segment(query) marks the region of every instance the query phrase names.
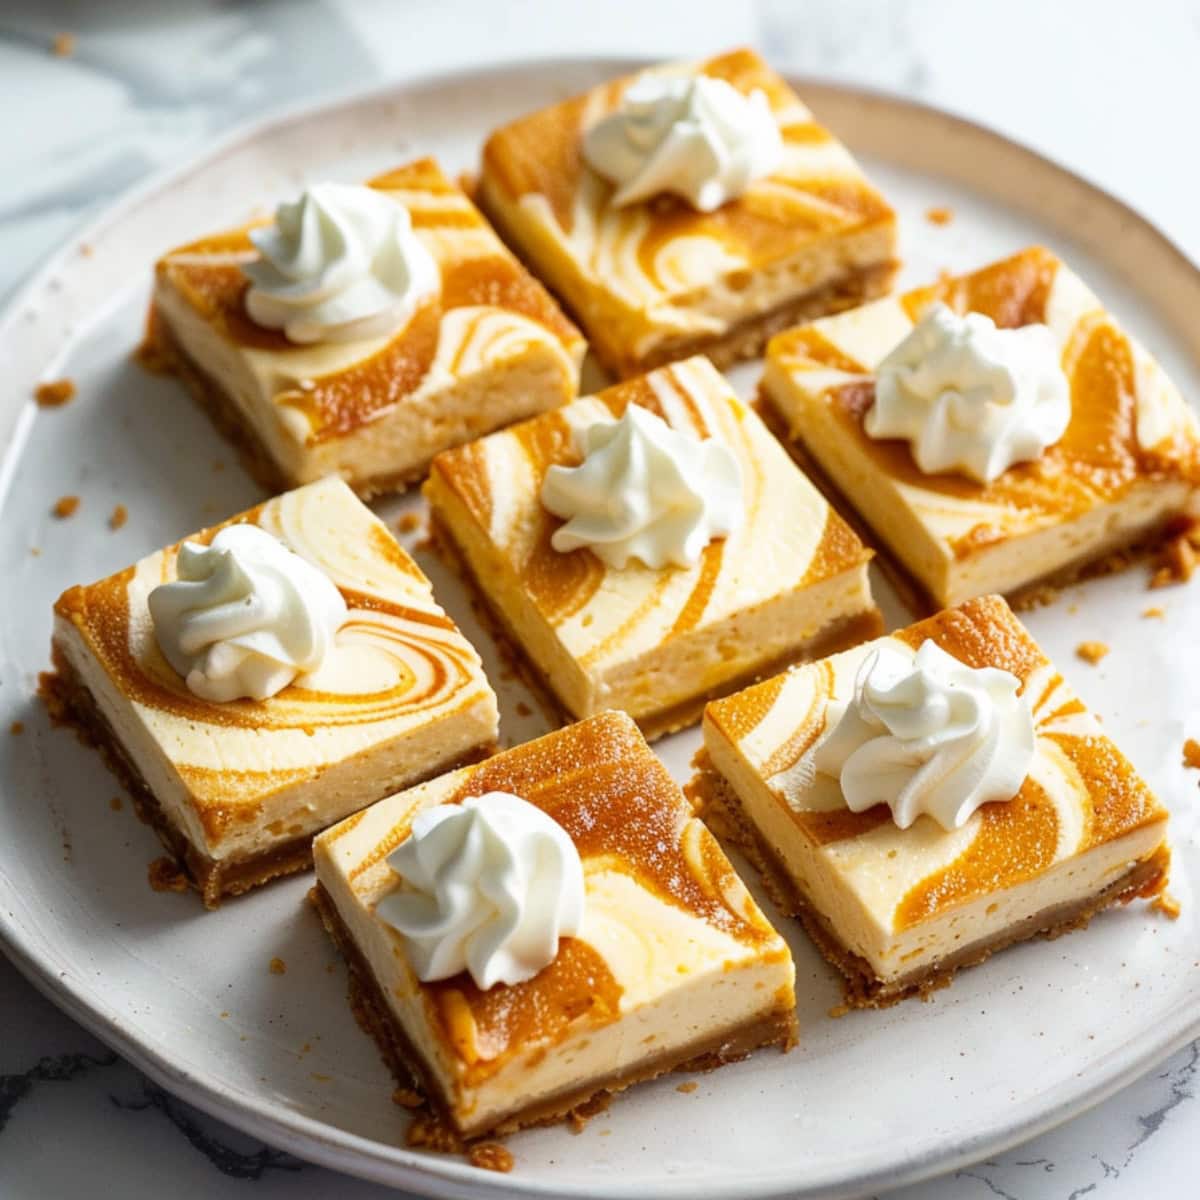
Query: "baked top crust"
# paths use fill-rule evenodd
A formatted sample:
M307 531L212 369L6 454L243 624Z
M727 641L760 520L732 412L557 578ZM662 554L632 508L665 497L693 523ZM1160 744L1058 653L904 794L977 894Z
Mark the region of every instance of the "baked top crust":
M436 260L441 276L441 292L422 303L404 327L392 335L342 343L294 344L282 332L257 325L245 312L244 302L249 283L239 265L257 255L248 233L263 221L196 240L169 252L156 265L157 286L170 292L247 356L294 439L313 445L354 434L400 403L444 388L447 383L519 354L530 343L557 350L569 378L576 379L586 343L545 290L507 250L462 190L449 181L434 160L426 157L368 180L369 185L408 207L416 233Z
M206 544L224 525L250 521L273 535L328 574L345 599L350 615L337 636L327 687L291 685L264 701L207 702L193 694L159 651L146 599L156 585L174 579L178 542L103 580L68 589L55 604L57 642L69 629L115 690L132 724L181 791L199 826L202 849L220 858L223 846L292 837L304 830L265 826L264 808L276 796L304 791L306 800L321 807L321 775L336 765L369 754L374 747L416 729L433 729L470 712L472 729L490 714L494 737L495 699L475 650L434 600L428 579L383 525L340 480L329 479L288 492L191 538ZM473 737L468 750L486 738Z
M1168 813L1000 597L978 598L850 651L790 671L708 706L705 722L710 753L715 739L729 747L753 776L882 927L896 934L937 918L949 910L1031 880L1064 861L1153 825L1164 831ZM923 816L905 831L896 826L884 804L857 814L846 808L835 780L814 774L808 754L824 732L829 701L851 696L857 669L879 641L896 640L916 649L928 638L971 667L995 666L1016 675L1033 706L1036 754L1025 784L1012 801L984 805L962 828L949 832Z
M394 985L397 998L419 993L421 1019L444 1067L464 1088L478 1085L501 1072L511 1060L590 1028L606 1025L709 971L730 972L749 964L778 964L780 995L762 995L757 1012L792 1008L790 952L751 898L722 851L628 716L609 711L372 805L319 836L315 844L318 877L352 927L369 923L372 960L404 980ZM373 914L377 903L401 884L385 859L408 835L415 814L432 805L456 802L491 791L509 791L538 806L560 823L577 846L584 868L586 895L584 924L578 937L563 939L555 961L527 982L480 991L465 973L440 982L420 983L411 972L401 936ZM659 1039L645 1053L657 1054L665 1048ZM681 1037L704 1032L680 1028Z
M864 565L872 556L706 358L696 357L652 372L437 457L431 469L432 483L453 493L465 515L484 536L513 578L517 579L567 652L587 671L595 673L791 591L814 585ZM722 440L736 455L742 472L745 518L739 531L709 543L695 567L650 568L635 560L622 569L610 568L587 547L564 553L552 548L551 537L562 522L541 505L540 490L549 466L579 464L572 427L601 415L620 416L631 402L648 408L674 428ZM438 512L453 534L454 513Z
M1200 488L1200 428L1192 411L1155 359L1120 327L1085 284L1048 249L1033 247L981 269L792 329L773 338L768 346L766 392L795 435L823 462L826 458L809 418L818 411L829 418L821 436L845 440L870 463L870 471L898 485L899 498L955 559L962 560L1010 538L1069 521L1097 507L1119 501L1140 484L1173 482ZM985 313L1004 329L1040 322L1048 325L1062 348L1062 365L1070 385L1072 416L1064 437L1034 461L1014 465L988 485L954 474L924 474L916 465L906 441L870 438L862 423L874 400L874 369L936 300L959 312Z

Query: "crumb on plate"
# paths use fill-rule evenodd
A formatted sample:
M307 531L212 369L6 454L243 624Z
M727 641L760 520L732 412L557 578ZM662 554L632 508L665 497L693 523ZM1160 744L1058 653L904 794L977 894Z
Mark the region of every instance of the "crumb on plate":
M184 892L188 890L189 884L185 874L174 860L163 855L149 864L148 871L148 880L152 889L157 892Z
M108 523L110 529L114 531L121 529L126 523L128 519L128 511L125 505L121 504L117 504L112 511Z
M1076 646L1076 656L1093 665L1097 664L1109 653L1110 649L1108 645L1099 641L1085 641Z
M1200 742L1193 738L1189 738L1184 742L1182 762L1185 767L1196 769L1200 769Z
M81 502L77 495L63 495L53 504L52 513L56 518L65 519L72 517L79 509Z
M272 957L269 963L269 972L276 975L281 975L285 974L287 969L285 961L279 957Z
M469 1148L467 1156L471 1165L477 1168L502 1173L508 1173L512 1171L514 1164L513 1154L501 1143L489 1141L475 1144Z
M70 57L74 52L76 44L76 39L74 34L67 32L59 32L54 37L51 44L52 53L58 57Z
M63 378L56 380L44 382L35 387L34 397L37 404L41 407L61 407L73 399L76 394L76 386L73 380L69 378Z
M926 210L925 217L929 223L939 226L944 226L950 224L954 218L954 212L949 206L933 206Z

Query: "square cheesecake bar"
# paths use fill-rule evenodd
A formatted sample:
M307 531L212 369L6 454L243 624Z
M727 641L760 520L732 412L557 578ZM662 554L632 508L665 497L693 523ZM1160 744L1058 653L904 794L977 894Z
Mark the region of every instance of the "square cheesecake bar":
M158 262L143 362L177 372L262 485L274 492L338 473L362 496L400 487L421 477L436 452L573 399L586 344L552 299L506 249L462 191L449 181L432 159L422 159L372 179L367 186L407 209L413 232L433 258L440 285L396 332L340 340L295 343L282 330L260 326L245 310L250 283L242 268L259 257L249 235L263 223L207 237L169 252Z
M330 578L346 604L347 616L320 668L263 700L209 701L194 693L160 650L147 601L152 589L175 578L179 545L169 547L100 582L68 589L56 603L52 648L55 673L44 678L44 692L54 713L65 718L97 744L132 794L139 815L150 824L209 906L275 877L311 866L311 838L316 832L399 788L490 752L497 736L498 706L474 649L435 602L429 581L383 525L340 480L328 479L284 494L190 540L205 545L223 528L247 522L271 534Z
M461 564L500 630L529 668L532 680L566 719L586 717L612 707L627 711L652 738L698 720L704 701L798 658L819 655L874 635L883 628L868 581L869 553L707 359L698 357L654 371L435 458L426 490L438 539ZM694 565L650 567L637 560L611 567L586 545L563 553L551 543L563 522L543 505L540 493L550 467L580 463L577 430L596 420L620 417L633 404L659 416L671 427L728 446L741 471L743 522L730 536L709 542Z
M669 65L617 80L517 120L494 133L485 144L478 197L485 212L516 251L557 294L582 325L601 364L620 378L629 376L704 351L720 366L759 354L769 335L798 321L846 308L887 292L896 269L896 216L844 147L813 116L787 84L752 51L743 49L699 62ZM589 167L582 154L586 131L617 109L629 87L648 77L702 76L725 82L744 96L762 93L777 125L783 148L776 166L714 211L698 211L678 196L663 193L617 207L612 184Z
M1052 937L1085 924L1094 913L1111 904L1157 893L1165 886L1169 855L1165 839L1168 814L999 596L975 599L871 643L794 670L708 706L704 721L704 746L690 792L730 822L733 839L745 845L782 909L799 917L822 953L843 974L846 999L851 1006L880 1006L945 985L958 968L977 963L1003 947L1036 936ZM960 827L948 830L926 813L901 829L885 802L854 812L847 805L840 780L817 769L816 754L839 706L854 695L862 664L888 643L915 650L929 641L969 668L998 668L1015 676L1032 709L1032 762L1015 798L982 804Z
M563 1117L594 1097L684 1066L715 1066L765 1045L791 1046L795 1036L793 965L787 945L767 922L713 838L627 716L610 711L381 801L320 835L313 846L318 883L311 896L350 966L351 1004L403 1087L415 1083L436 1114L459 1136L472 1138ZM430 983L417 978L403 937L380 914L403 883L387 859L406 840L417 814L434 806L455 804L498 791L514 794L546 813L566 831L582 860L585 900L578 935L562 938L550 964L523 982L480 989L465 971Z
M1013 595L1040 583L1065 583L1083 574L1121 565L1117 553L1176 534L1200 511L1200 440L1195 415L1150 353L1125 333L1081 280L1050 251L1034 247L967 275L955 277L782 333L770 342L761 393L767 416L793 444L807 470L861 520L860 532L899 576L917 607L929 612L987 592ZM874 403L877 366L937 301L959 314L982 313L1003 330L1045 324L1058 348L1071 410L1064 435L1037 458L1010 466L990 482L920 470L907 441L871 437L864 424Z

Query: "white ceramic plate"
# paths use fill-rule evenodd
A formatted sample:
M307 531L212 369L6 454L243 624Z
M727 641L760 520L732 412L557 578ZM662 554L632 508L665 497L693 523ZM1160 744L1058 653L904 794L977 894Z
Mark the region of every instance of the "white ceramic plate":
M260 125L133 195L44 269L0 322L0 431L7 448L0 473L0 721L24 721L24 736L0 735L0 929L7 952L47 995L166 1087L265 1140L336 1168L441 1197L483 1197L505 1192L621 1197L839 1196L895 1184L967 1162L1027 1137L1097 1101L1200 1032L1196 893L1200 878L1194 782L1179 765L1185 728L1200 729L1200 682L1186 630L1200 622L1200 588L1147 593L1142 570L1074 590L1028 622L1173 810L1177 855L1173 886L1185 913L1173 924L1137 906L1106 915L1083 934L1017 948L966 974L932 1001L829 1020L838 985L802 936L793 931L803 1044L788 1057L769 1052L700 1079L697 1091L680 1095L672 1078L634 1090L576 1136L556 1127L511 1138L518 1169L506 1177L407 1149L386 1072L345 1006L343 973L304 899L309 880L295 877L207 914L193 897L151 893L145 867L159 852L152 834L109 800L120 792L96 755L49 726L32 695L47 658L51 602L66 585L103 576L167 542L259 499L259 493L174 382L147 377L129 359L140 332L153 259L163 250L331 172L347 179L431 151L454 170L472 166L482 137L495 123L629 68L628 62L542 62L412 83ZM1178 253L1133 212L1037 156L968 123L895 99L801 81L811 106L860 153L903 215L907 283L983 262L1037 239L1072 261L1192 395L1200 393L1200 279ZM35 380L68 375L80 396L64 410L38 410L28 400ZM477 640L482 637L456 584L423 555L444 602ZM514 717L520 689L502 681L507 735L520 741L538 729ZM680 779L697 742L694 730L660 745ZM1114 647L1099 668L1080 664L1072 647L1086 637ZM67 522L49 516L56 497L80 494L82 510ZM928 205L950 205L956 219L941 229L923 219ZM128 506L129 524L114 534L105 524L115 503ZM1139 617L1150 603L1166 607L1165 621ZM738 386L753 387L756 367L736 371ZM285 976L268 972L274 956L287 962ZM382 506L391 517L414 500Z

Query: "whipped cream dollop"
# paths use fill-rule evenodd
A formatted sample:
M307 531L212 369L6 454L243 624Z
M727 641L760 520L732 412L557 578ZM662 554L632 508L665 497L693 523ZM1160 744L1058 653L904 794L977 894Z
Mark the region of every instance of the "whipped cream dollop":
M578 851L566 831L544 811L514 794L491 792L461 802L424 809L415 817L409 836L386 860L407 886L385 896L377 905L376 914L403 935L413 970L422 981L442 980L466 970L480 989L519 983L532 978L556 958L560 937L577 935L584 915L584 876Z
M744 192L751 182L776 170L783 157L783 141L766 95L759 89L746 96L726 81L708 76L670 76L648 73L626 88L618 108L585 131L582 154L591 168L617 185L611 203L622 207L664 192L675 192L700 211L710 212Z
M989 483L1015 463L1033 460L1064 435L1071 417L1070 388L1060 362L1060 351L1051 330L1042 323L1000 330L988 316L972 312L960 317L940 301L929 308L906 337L883 360L877 369L875 399L865 418L865 430L871 437L908 439L916 465L927 474L958 471L981 483Z
M827 719L828 734L817 744L812 761L817 772L838 778L848 808L859 813L881 803L889 805L896 825L905 830L923 813L949 831L961 827L980 806L991 801L1009 801L1020 791L1034 754L1034 725L1029 701L1019 693L1020 682L1012 673L996 668L971 668L927 639L915 653L900 644L883 644L862 663L851 702L831 704Z
M567 522L552 534L552 548L563 553L582 547L591 548L607 565L621 570L634 557L655 570L669 564L694 566L709 541L735 532L744 518L740 464L731 450L722 442L673 429L660 416L639 405L630 403L619 420L601 419L585 427L579 436L584 461L577 467L551 466L546 473L541 492L543 506Z
M308 187L296 201L278 205L273 224L249 234L261 257L241 268L251 282L245 302L249 317L264 327L281 330L295 343L351 340L386 335L404 326L422 300L440 289L440 274L432 255L413 231L409 212L403 205L378 190L366 186L322 183Z
M177 580L154 588L147 597L155 633L162 652L193 693L208 701L224 702L243 697L262 700L279 692L300 674L315 671L324 660L347 613L345 602L333 582L321 571L256 525L238 524L221 529L208 545L185 541L177 554Z

